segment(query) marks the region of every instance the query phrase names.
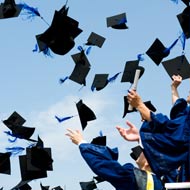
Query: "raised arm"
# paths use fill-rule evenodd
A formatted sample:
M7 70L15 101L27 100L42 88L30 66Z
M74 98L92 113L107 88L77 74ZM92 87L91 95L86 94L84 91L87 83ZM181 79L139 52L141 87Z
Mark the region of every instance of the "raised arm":
M130 105L131 105L139 111L143 120L150 121L151 121L151 114L150 116L151 111L146 106L143 102L141 98L137 93L135 90L130 90L130 91L127 96L128 101Z
M171 86L172 100L172 104L175 104L176 100L179 98L178 87L181 83L182 81L182 77L179 75L173 75L172 78L173 79L172 82Z

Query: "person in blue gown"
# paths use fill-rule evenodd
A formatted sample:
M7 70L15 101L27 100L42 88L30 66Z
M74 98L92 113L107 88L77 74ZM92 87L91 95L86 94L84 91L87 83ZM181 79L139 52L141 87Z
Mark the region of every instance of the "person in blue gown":
M188 99L180 98L177 88L181 84L182 78L178 75L173 75L173 80L171 85L172 97L172 101L173 105L170 112L170 118L164 114L160 113L155 114L148 109L141 99L141 98L135 90L130 90L127 96L128 102L135 108L140 112L141 116L144 120L139 133L140 138L135 140L139 141L140 140L144 149L144 153L153 171L157 176L161 177L177 169L182 166L190 167L190 108L188 104L190 103L190 93L187 98ZM121 135L125 138L125 130L120 127L117 127ZM189 176L188 172L186 172L186 181Z
M112 149L107 146L98 145L86 142L83 138L82 133L78 130L67 129L68 133L66 135L70 138L73 143L79 146L80 153L88 165L94 173L100 177L114 186L116 190L163 190L164 188L162 183L160 179L153 173L149 164L145 156L144 157L143 149L138 147L141 151L132 153L136 155L135 158L137 166L136 168L133 164L129 163L122 165L118 162L118 149L116 148Z

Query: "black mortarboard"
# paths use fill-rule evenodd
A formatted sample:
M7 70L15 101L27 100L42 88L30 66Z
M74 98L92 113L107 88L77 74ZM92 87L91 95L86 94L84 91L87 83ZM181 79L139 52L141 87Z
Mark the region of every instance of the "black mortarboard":
M5 174L9 174L10 176L11 172L11 167L10 158L11 154L8 152L6 153L0 153L0 173Z
M167 49L157 37L156 39L150 47L146 52L146 53L153 61L156 65L159 65L163 58L167 57L169 55L169 51L166 51Z
M87 41L86 45L90 45L97 46L100 48L101 48L105 40L105 38L93 32L92 32L89 37Z
M93 138L93 140L91 142L91 144L99 145L104 146L106 146L106 136L100 136Z
M74 46L75 44L74 39L83 31L77 26L79 25L78 21L74 20L73 18L69 17L64 13L57 11L55 11L53 19L51 24L49 28L42 34L38 35L38 40L42 41L44 43L55 53L60 55L64 55L70 51Z
M134 106L132 110L128 110L129 104L127 98L127 96L124 96L124 108L123 119L125 117L127 113L136 112L137 111L136 108L135 109ZM147 101L143 103L147 106L145 107L147 107L153 112L157 111L156 110L156 109L152 103L150 102L152 101Z
M190 6L187 6L183 11L183 12L177 15L177 18L179 22L184 34L185 34L186 39L190 38Z
M95 74L95 76L91 86L91 89L95 89L94 88L98 91L103 89L108 83L108 79L107 81L109 74Z
M47 177L47 171L45 170L39 170L33 171L35 170L30 170L30 168L28 168L27 163L27 156L25 155L21 155L20 157L19 155L19 159L20 167L21 177L22 181L31 180L40 178L44 178Z
M87 122L93 120L97 119L96 118L96 117L93 111L87 106L81 101L83 100L80 100L76 105L78 112L80 120L82 127L83 131L87 125Z
M141 66L139 66L139 61L137 60L133 60L135 61L127 61L125 65L125 66L121 80L121 82L128 82L133 83L134 81L135 73L137 69L140 69L141 70L140 74L140 78L142 76L144 72L144 68Z
M115 29L126 29L128 28L126 24L127 20L126 17L126 13L121 13L123 14L120 14L105 18L107 19L107 27L111 27Z
M131 148L132 152L130 155L134 160L137 160L140 155L143 151L143 148L139 145L133 148Z
M10 18L19 16L20 13L22 9L22 6L20 5L15 4L15 1L13 0L5 0L3 4L2 2L0 5L0 19Z
M8 119L3 121L4 124L12 131L12 135L17 138L24 139L32 141L35 141L31 139L30 138L34 132L35 130L35 128L28 127L22 126L25 122L26 120L20 115L15 111L14 111Z
M90 64L86 56L83 51L82 52L72 55L71 56L75 63L75 66L73 71L69 77L69 79L73 81L82 85L82 83L85 87L86 83L86 80L85 80L90 70Z
M87 182L80 182L81 189L84 190L92 190L97 188L96 183L95 184L94 180Z
M180 56L179 56L175 58L162 62L163 65L166 71L172 80L172 76L175 75L179 75L181 76L183 80L189 78L190 78L190 63L189 65L188 61L184 55Z

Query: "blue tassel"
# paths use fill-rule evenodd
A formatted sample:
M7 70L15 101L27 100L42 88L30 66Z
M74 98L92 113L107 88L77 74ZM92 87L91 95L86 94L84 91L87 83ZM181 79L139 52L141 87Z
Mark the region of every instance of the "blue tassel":
M24 15L28 16L26 18L31 20L36 16L37 16L41 17L39 12L38 12L37 8L34 8L30 6L25 3L18 4L23 7L21 8L24 9L25 12L22 14Z
M119 72L112 77L108 79L108 83L113 82L115 81L118 76L121 72Z
M15 135L14 135L9 131L5 131L3 132L9 136L11 136L15 138L13 139L8 138L8 140L11 144L12 143L16 142L17 138Z
M86 55L90 55L89 54L92 48L92 46L88 47L86 51Z
M171 49L176 45L179 39L179 38L175 40L170 47L166 48L164 51L164 53L169 54Z
M93 92L95 88L96 87L92 85L91 88L92 93Z
M49 47L48 49L48 45L43 51L43 53L45 56L53 58L53 55L52 57Z
M71 116L60 118L59 117L55 115L55 117L59 123L64 122L62 121L68 120L74 117L75 116Z
M182 46L183 52L185 49L186 41L186 37L184 33L182 32L181 36L180 34L180 39Z
M142 56L145 54L139 54L138 53L137 58L139 61L144 61L144 57Z
M103 136L103 133L100 129L99 135L102 136Z
M59 81L60 84L64 83L68 78L69 80L69 77L67 75L64 79L60 78Z
M7 152L11 152L11 155L15 155L14 156L22 152L24 149L23 147L19 147L15 146L17 147L10 147L12 148L8 147L6 149Z
M31 51L36 52L38 51L38 44L35 44L35 46L33 50Z
M82 52L83 50L82 46L78 46L77 49Z

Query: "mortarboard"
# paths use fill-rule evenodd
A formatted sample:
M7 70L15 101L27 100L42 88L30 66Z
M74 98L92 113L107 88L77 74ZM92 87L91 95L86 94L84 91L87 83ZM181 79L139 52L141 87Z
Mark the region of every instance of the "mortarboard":
M187 59L186 59L185 55L181 55L181 56L176 57L172 59L162 62L162 64L166 71L172 80L172 76L175 75L179 75L181 76L183 80L189 78L190 78L190 66Z
M144 72L144 68L141 66L139 66L139 61L137 60L133 60L135 61L127 61L125 65L125 66L121 80L121 82L128 82L133 83L135 75L136 70L139 69L141 70L140 74L140 78L142 76Z
M92 89L96 88L97 91L102 90L108 83L108 79L107 81L109 74L96 74L94 78L93 82L91 86L91 90Z
M107 27L111 27L115 29L128 29L127 25L126 24L127 20L126 17L126 13L121 13L123 14L120 14L109 17L106 18L107 22Z
M129 104L127 98L127 96L124 96L124 108L123 119L125 117L127 113L136 112L137 111L136 108L132 107L134 108L132 110L128 110ZM154 111L155 113L156 109L152 103L150 102L152 101L147 101L143 103L147 106L146 107L150 108L148 109L151 110L153 113Z
M86 45L99 46L97 47L101 48L105 40L105 38L93 32L92 32L89 37L87 41Z
M5 0L3 4L2 2L0 5L0 19L10 18L19 16L20 13L22 9L22 6L20 5L15 4L15 1L13 0Z
M137 160L140 155L143 151L143 148L139 145L133 148L131 148L132 152L130 155L134 160Z
M25 155L21 155L20 157L19 155L19 159L20 167L21 177L22 181L24 181L36 179L43 178L47 177L47 171L45 170L39 170L33 171L35 170L30 170L30 168L28 168L27 163L27 156Z
M85 80L90 70L90 66L91 66L86 56L83 51L82 52L72 55L71 56L75 63L75 66L73 71L69 77L69 79L77 83L82 84L85 86L86 84L86 80Z
M19 114L15 111L14 111L8 119L3 121L3 122L12 132L11 136L13 136L17 138L24 139L32 141L36 141L31 139L30 138L34 132L35 130L35 128L28 127L22 126L25 122L26 120Z
M184 34L185 34L186 39L190 38L190 6L187 6L183 11L183 12L177 15L177 18L179 22Z
M11 154L8 152L6 153L0 153L0 173L5 174L6 174L10 175L11 173L11 167L10 158Z
M84 190L92 190L97 188L96 183L95 184L94 180L86 182L80 182L81 189Z
M87 125L87 122L93 120L97 119L96 118L96 117L93 111L87 106L81 101L83 100L80 100L76 105L78 112L80 120L82 127L83 131Z
M61 10L59 11L55 11L54 16L52 22L50 26L44 33L37 35L38 36L38 40L41 41L47 45L55 54L64 55L70 51L74 46L75 44L74 39L83 31L77 26L79 25L78 21L74 20L73 18L69 17L63 12Z
M146 52L146 53L153 61L156 65L159 65L163 58L167 57L169 55L169 51L166 51L167 49L157 37L156 39L150 47Z
M93 138L93 140L91 142L91 144L99 145L104 146L106 146L106 136L100 136Z

